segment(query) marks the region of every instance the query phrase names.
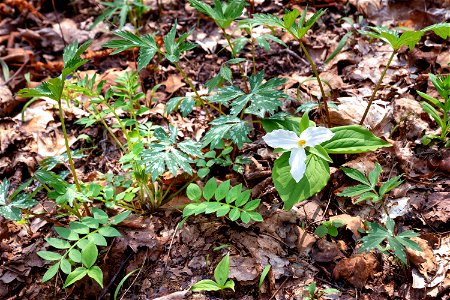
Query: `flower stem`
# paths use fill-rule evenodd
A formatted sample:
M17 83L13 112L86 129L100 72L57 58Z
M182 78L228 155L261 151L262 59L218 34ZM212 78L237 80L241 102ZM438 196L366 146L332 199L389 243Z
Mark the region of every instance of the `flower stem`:
M364 121L367 116L371 106L374 100L375 96L381 85L382 81L385 76L390 65L394 57L397 52L398 51L394 50L391 55L387 64L381 75L373 92L367 106L365 111L363 115L359 124L362 125L363 125Z
M316 67L309 53L304 45L301 41L300 38L298 41L307 59L310 64L312 70L317 80L322 96L323 107L325 111L326 120L323 122L329 126L327 127L331 127L331 123L328 106L326 96L321 79L320 78ZM320 105L320 100L319 103Z

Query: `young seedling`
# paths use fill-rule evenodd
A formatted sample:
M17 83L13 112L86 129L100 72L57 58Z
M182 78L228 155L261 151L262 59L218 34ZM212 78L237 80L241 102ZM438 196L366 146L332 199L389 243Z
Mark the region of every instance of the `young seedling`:
M312 282L308 287L307 292L307 296L302 299L305 300L316 300L323 299L322 297L332 296L333 295L335 296L340 294L340 291L336 289L332 288L320 289L318 289L315 282Z
M100 4L106 7L102 13L94 22L91 26L90 29L94 28L98 23L108 21L112 19L114 22L119 24L119 29L122 29L125 25L127 18L133 25L137 31L142 24L142 19L143 15L149 8L145 5L143 0L115 0L112 2L100 2Z
M356 197L355 203L360 203L358 202L369 200L376 203L381 201L383 208L388 216L389 215L386 207L384 203L386 194L393 189L397 187L403 183L403 180L401 180L402 175L395 176L382 184L378 189L377 185L382 172L382 168L379 163L376 163L374 168L367 177L363 173L358 170L350 168L342 168L345 174L351 178L361 183L355 186L350 187L346 189L338 195L345 197Z
M367 252L373 249L377 249L382 252L387 253L391 253L401 261L405 266L407 263L407 258L405 248L410 248L416 251L422 251L421 247L415 242L410 239L420 235L411 230L405 231L399 234L395 234L395 221L388 217L385 228L376 223L368 223L369 228L367 232L368 234L361 239L362 245L358 252ZM386 239L388 244L384 247L380 246Z
M191 183L187 188L186 192L189 199L195 203L187 204L183 210L183 216L185 219L193 215L198 215L203 213L207 214L216 213L216 217L223 217L227 215L231 221L236 221L240 219L243 223L248 223L252 220L262 223L263 219L259 213L255 211L258 207L261 200L259 199L250 200L251 190L242 191L242 184L231 187L230 184L230 180L223 182L218 186L215 178L211 178L204 186L203 191L198 185ZM200 202L203 197L204 201Z
M450 75L443 76L435 75L430 73L429 77L431 81L441 97L443 98L444 102L442 102L435 98L429 95L419 91L416 93L429 102L422 101L421 104L422 108L432 117L441 129L441 133L439 136L430 134L425 135L422 139L423 145L428 145L432 140L437 139L445 143L445 147L450 147L450 139L446 143L447 136L450 132L450 120L449 116L450 110ZM442 113L442 118L440 117L438 111L434 108L437 107ZM435 107L431 106L434 105Z
M315 229L314 233L319 237L321 238L327 235L328 234L333 237L336 237L338 234L338 228L343 226L346 224L338 220L334 220L336 221L325 221Z
M228 279L229 273L229 254L227 254L219 263L216 267L214 271L214 280L208 279L202 280L196 283L191 287L191 291L195 292L206 291L221 291L222 293L226 289L230 289L234 290L235 285L233 280Z

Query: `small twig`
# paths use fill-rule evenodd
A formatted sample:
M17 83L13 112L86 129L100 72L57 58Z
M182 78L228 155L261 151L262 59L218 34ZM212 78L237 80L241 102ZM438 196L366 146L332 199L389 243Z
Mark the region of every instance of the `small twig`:
M287 281L289 278L286 278L279 287L269 299L270 300L272 300L281 289Z
M125 295L134 284L142 271L144 268L144 266L146 262L148 255L148 249L147 247L146 253L143 264L142 265L138 273L132 282L122 295L120 299L118 300L122 300L123 299Z
M67 43L65 39L61 24L59 17L59 16L56 10L55 2L56 1L52 0L52 4L55 16L57 20L58 25L61 33L61 37L63 41L65 48L67 45Z

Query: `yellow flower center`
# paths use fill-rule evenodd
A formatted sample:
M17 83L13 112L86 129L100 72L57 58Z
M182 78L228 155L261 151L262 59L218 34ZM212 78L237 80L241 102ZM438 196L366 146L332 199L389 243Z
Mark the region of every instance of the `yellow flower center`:
M306 141L304 140L299 140L298 143L299 146L302 147L306 144Z

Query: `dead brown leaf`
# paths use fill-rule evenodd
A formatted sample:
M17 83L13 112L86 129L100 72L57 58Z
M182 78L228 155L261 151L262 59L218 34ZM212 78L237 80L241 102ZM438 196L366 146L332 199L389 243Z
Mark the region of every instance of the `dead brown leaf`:
M436 259L433 253L431 248L428 243L428 241L423 239L419 237L414 237L410 239L417 243L418 243L422 251L416 251L412 249L407 247L406 252L410 261L414 264L423 275L427 278L431 275L435 274L437 270L437 264Z
M182 81L182 77L180 75L172 74L174 75L169 75L167 79L163 82L162 83L166 88L166 92L171 93L175 92L176 91L185 85L186 84Z
M379 263L377 259L374 254L370 253L365 253L361 254L357 254L349 258L344 258L338 263L333 271L333 275L335 279L343 279L358 288L363 288L369 278L376 272L379 267Z
M336 221L340 221L346 225L346 229L350 230L353 234L356 240L360 239L360 235L358 231L358 229L363 228L364 225L360 216L351 216L347 214L340 214L342 215L333 216L329 219L331 222Z

